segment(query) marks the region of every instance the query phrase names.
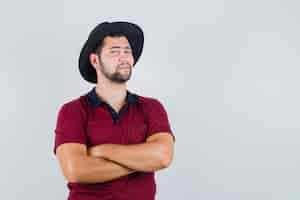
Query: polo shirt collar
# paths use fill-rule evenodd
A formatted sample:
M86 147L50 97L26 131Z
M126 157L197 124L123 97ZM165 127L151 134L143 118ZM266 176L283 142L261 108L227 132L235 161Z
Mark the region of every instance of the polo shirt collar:
M91 105L96 106L100 106L106 104L108 104L100 98L96 93L96 89L95 87L87 94L88 100L91 104ZM126 93L126 102L130 104L133 104L137 102L138 100L138 98L136 94L134 94L127 90Z

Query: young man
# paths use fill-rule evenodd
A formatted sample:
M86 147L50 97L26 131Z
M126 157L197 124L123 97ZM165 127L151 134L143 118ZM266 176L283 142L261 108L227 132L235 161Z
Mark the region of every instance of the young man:
M96 26L89 36L81 51L79 59L79 69L82 76L86 81L97 84L90 92L63 105L59 112L55 132L55 145L54 150L64 176L68 182L69 194L68 200L154 200L156 191L154 172L169 167L173 157L173 149L175 138L171 130L166 112L163 106L157 99L141 96L128 91L126 83L131 77L132 71L142 52L144 40L143 32L140 27L135 24L127 22L105 22Z

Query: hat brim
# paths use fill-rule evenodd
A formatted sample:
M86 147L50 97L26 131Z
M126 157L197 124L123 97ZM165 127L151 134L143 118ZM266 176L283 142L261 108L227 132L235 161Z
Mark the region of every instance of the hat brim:
M132 23L126 22L105 22L98 25L93 29L83 47L81 50L79 58L79 70L82 77L87 81L91 83L97 83L97 76L96 72L94 68L91 64L89 59L90 54L94 52L97 47L103 40L107 36L114 33L121 33L125 35L131 47L133 55L134 61L134 65L136 64L141 55L143 48L144 41L144 37L142 29L137 25Z

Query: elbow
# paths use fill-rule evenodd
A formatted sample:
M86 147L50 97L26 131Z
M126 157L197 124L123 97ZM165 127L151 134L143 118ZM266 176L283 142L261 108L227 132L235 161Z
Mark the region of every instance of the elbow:
M157 155L159 166L160 169L168 168L171 164L173 159L173 150L169 148L161 148Z
M156 156L152 158L154 159L148 161L147 163L143 163L138 169L137 167L138 172L140 169L140 171L149 172L153 172L161 170L165 168L167 168L171 165L172 159L171 157L163 154L156 154Z
M168 157L164 157L166 158L161 159L160 164L162 169L163 168L167 168L171 165L172 159Z
M173 157L171 153L167 152L165 152L161 154L160 159L160 163L161 169L166 168L167 168L171 165L172 161L172 157Z
M75 172L68 172L65 176L66 180L69 182L80 182L79 177Z
M64 176L68 182L78 182L82 181L80 179L81 175L80 177L80 172L77 165L71 163L65 168L64 172Z

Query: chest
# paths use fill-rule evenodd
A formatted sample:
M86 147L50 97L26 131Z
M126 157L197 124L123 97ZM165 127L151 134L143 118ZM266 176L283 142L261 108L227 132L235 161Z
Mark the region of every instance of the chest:
M89 146L92 146L104 144L137 144L142 143L146 141L148 126L144 114L133 109L129 109L128 111L123 113L119 117L117 121L115 121L107 110L103 109L101 110L97 110L89 114L87 122L86 131L87 140Z

